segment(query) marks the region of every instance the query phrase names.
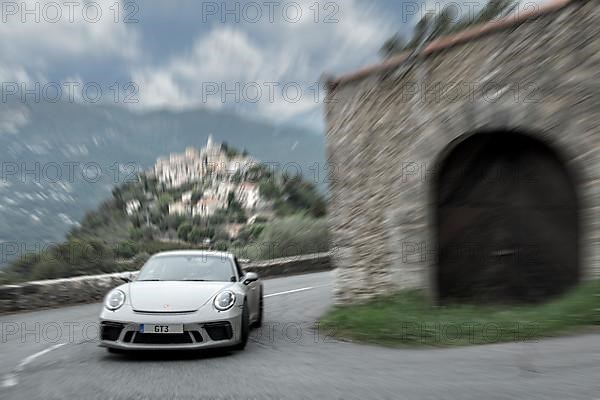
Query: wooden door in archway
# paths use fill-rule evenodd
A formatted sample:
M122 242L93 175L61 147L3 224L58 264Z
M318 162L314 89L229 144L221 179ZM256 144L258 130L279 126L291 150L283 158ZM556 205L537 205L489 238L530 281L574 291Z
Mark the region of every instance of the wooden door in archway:
M437 279L438 293L441 299L448 299L493 302L510 301L537 301L560 293L576 283L579 277L578 242L578 216L577 199L572 178L558 156L545 144L528 136L512 132L478 133L456 145L439 165L436 190L437 202L437 238L438 248Z

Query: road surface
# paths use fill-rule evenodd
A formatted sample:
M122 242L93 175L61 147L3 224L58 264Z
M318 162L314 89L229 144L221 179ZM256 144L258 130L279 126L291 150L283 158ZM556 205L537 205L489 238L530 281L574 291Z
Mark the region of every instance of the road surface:
M591 334L531 343L517 343L446 349L392 349L333 341L311 328L316 320L331 304L333 273L327 272L275 279L265 281L265 327L261 330L255 330L245 352L147 353L128 355L114 355L97 346L97 317L101 304L92 304L0 317L1 331L0 399L271 399L519 399L600 400L600 335Z

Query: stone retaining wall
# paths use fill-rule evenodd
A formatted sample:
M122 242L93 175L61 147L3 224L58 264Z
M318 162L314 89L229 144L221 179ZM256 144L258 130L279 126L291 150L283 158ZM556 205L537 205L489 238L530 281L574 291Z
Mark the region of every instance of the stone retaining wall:
M138 275L136 271L109 274L30 282L17 285L10 285L0 286L0 314L14 312L26 311L99 301L103 298L110 289L123 284L122 278ZM304 273L324 271L332 269L329 252L316 254L277 259L247 264L243 266L245 271L258 273L261 278L299 274Z

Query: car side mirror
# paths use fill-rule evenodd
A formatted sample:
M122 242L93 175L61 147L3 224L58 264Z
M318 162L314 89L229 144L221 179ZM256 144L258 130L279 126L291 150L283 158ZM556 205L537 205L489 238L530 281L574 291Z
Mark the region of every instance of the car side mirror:
M120 279L125 282L128 283L133 281L133 275L130 273L125 276L121 276Z
M258 280L259 278L257 274L253 272L247 272L243 278L242 282L243 282L244 285L247 285Z

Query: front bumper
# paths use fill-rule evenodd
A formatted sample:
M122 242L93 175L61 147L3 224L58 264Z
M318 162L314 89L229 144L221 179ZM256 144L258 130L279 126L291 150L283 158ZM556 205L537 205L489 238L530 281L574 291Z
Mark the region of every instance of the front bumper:
M128 350L183 350L204 349L233 346L239 343L241 339L241 325L242 311L235 305L231 310L221 313L213 312L214 315L205 315L208 313L197 312L181 314L155 313L138 313L131 310L120 310L116 312L104 310L100 317L100 346L117 349ZM183 324L184 333L180 334L166 334L140 333L140 324Z

